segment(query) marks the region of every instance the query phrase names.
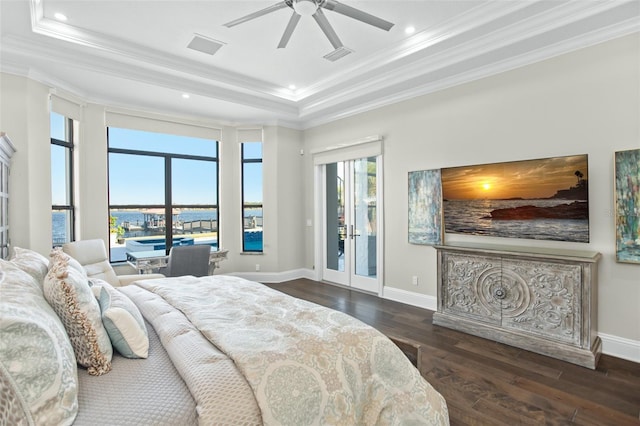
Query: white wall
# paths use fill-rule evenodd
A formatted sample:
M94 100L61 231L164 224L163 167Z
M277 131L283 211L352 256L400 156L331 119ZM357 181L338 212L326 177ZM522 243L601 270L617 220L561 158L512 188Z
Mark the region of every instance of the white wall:
M307 130L305 134L305 150L309 151L375 134L384 136L385 286L436 297L436 259L433 247L408 244L408 171L586 153L589 157L590 221L590 243L586 244L446 235L445 241L499 242L503 244L594 250L603 253L599 274L599 297L598 324L599 332L626 339L635 345L640 360L640 265L616 263L613 209L613 157L615 151L640 148L640 36L636 34L529 66ZM306 215L313 213L313 167L309 159L305 164L305 177L307 182ZM307 241L307 268L313 265L313 238ZM413 274L419 277L419 287L410 284Z
M50 146L43 151L39 142L42 140L49 141L48 88L28 79L3 74L0 80L0 127L11 139L17 150L13 158L10 179L10 199L9 203L10 235L12 245L31 248L40 252L46 253L50 250L52 230L51 217L51 188L50 179L42 180L41 176L50 176ZM46 123L43 125L33 125L33 123ZM41 239L42 235L46 235L48 239ZM24 185L30 181L33 185Z

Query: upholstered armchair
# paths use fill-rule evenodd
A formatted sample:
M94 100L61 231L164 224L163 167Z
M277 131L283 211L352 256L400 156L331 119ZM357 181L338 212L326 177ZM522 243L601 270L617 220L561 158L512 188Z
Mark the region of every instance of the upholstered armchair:
M211 245L187 245L183 246L173 246L170 251L167 266L158 270L168 277L173 277L187 275L191 275L199 277L208 275L209 271L209 261L211 250Z
M67 243L63 245L63 251L78 261L84 268L89 278L98 278L108 282L114 286L122 286L127 285L134 281L153 278L164 278L163 274L146 274L116 275L109 261L104 241L100 239L94 239L90 240L84 240Z

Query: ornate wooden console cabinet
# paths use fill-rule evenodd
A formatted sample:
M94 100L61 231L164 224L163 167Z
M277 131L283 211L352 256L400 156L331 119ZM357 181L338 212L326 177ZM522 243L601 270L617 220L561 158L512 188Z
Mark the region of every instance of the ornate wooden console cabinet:
M433 317L433 323L511 345L594 369L601 353L601 341L597 334L597 263L601 255L595 252L514 247L510 246L460 244L436 245L438 260L438 310Z

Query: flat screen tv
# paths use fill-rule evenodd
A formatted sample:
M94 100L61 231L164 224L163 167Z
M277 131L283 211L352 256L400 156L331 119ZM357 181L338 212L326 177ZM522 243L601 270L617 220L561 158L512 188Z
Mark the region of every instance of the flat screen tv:
M480 235L497 237L576 242L589 242L588 167L587 154L528 160L446 168L441 170L445 233Z

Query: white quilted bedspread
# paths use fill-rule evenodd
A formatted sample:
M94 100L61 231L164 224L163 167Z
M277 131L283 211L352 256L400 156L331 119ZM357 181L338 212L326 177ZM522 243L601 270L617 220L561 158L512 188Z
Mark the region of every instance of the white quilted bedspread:
M185 315L200 332L231 359L253 391L265 425L359 425L392 424L441 425L449 423L445 400L422 377L400 350L388 339L375 329L346 314L291 297L260 284L236 277L219 275L200 278L185 277L138 281L136 285L158 295Z

